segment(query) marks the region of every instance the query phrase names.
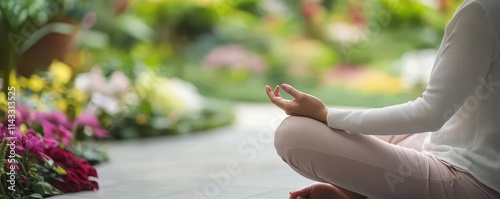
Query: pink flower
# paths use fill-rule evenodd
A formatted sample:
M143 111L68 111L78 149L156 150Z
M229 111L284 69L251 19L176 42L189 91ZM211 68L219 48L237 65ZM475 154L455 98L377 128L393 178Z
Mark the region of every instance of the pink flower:
M53 148L58 147L60 143L59 144L59 140L58 142L54 137L47 136L43 138L44 147L47 149L49 148Z
M38 155L40 155L44 150L43 146L43 142L41 141L39 136L33 129L29 129L26 135L25 142L26 149L31 153Z
M14 119L10 119L7 117L6 116L2 122L3 126L7 126L6 127L14 125L14 126L19 127L22 122L20 117L16 115L15 114Z
M43 124L45 122L50 122L56 125L61 125L67 128L71 127L70 126L70 123L68 119L65 114L61 112L56 110L57 111L52 111L51 113L37 112L35 112L33 120L37 123L39 124Z
M264 71L267 66L265 60L259 55L255 53L245 50L244 47L238 44L230 44L218 47L211 51L207 56L203 58L203 65L210 68L221 68L225 67L231 69L243 68L251 71L255 73L260 73Z
M57 135L62 142L66 145L70 146L71 145L71 141L70 140L73 136L72 132L64 126L62 125L57 125L47 121L43 121L42 123L42 127L44 132L44 137L55 140L55 136ZM54 144L54 142L50 143L48 144Z
M29 119L30 115L29 109L25 107L20 105L16 105L16 113L19 118L21 123L22 123Z
M54 123L61 125L68 128L70 127L70 123L66 115L63 113L59 111L54 111L51 113L53 118L51 118L55 121Z
M101 128L93 128L94 135L98 138L103 138L108 137L108 132L105 130Z
M74 120L73 125L73 129L76 129L78 126L78 124L82 125L82 126L91 128L95 136L99 138L104 138L108 136L108 132L100 127L100 123L97 117L91 114L86 113L82 113Z
M7 127L2 123L1 125L0 123L0 140L2 140L7 137L8 137L8 132L9 132Z
M69 146L71 145L71 141L70 140L73 136L72 132L65 127L61 125L58 126L58 131L56 131L57 135L59 136L61 140L64 144Z
M77 117L73 123L73 128L75 128L77 124L82 124L80 125L92 127L99 126L99 121L96 116L83 112L85 113L82 113Z
M25 150L25 148L23 144L23 141L25 137L25 135L24 135L20 132L18 127L12 128L10 129L2 124L0 124L0 140L6 139L9 143L14 143L15 145L15 151L16 151L21 154L24 154Z
M34 129L29 129L26 134L27 135L23 137L24 144L26 148L27 151L42 158L46 160L50 159L44 152L44 144L42 140L40 139L40 135L33 130Z

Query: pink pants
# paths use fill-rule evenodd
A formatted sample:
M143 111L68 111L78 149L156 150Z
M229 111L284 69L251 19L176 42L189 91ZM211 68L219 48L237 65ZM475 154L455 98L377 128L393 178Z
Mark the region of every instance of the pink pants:
M421 153L421 148L426 134L419 134L392 136L373 136L331 129L327 125L312 119L301 117L292 116L285 119L275 132L275 145L277 152L287 164L299 174L312 180L331 184L374 199L390 199L394 198L417 199L431 198L436 199L457 199L466 198L470 199L493 198L500 198L500 194L477 180L471 175L435 157Z

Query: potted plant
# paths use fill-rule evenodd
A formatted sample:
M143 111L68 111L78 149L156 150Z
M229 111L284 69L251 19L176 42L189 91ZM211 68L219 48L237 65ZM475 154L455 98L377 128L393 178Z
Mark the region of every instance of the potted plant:
M65 17L71 5L62 0L45 0L41 1L2 1L0 4L0 43L5 44L0 46L0 69L3 81L2 86L2 90L5 94L10 83L10 76L12 71L17 69L18 73L24 76L29 76L34 73L37 69L46 69L54 59L58 59L63 60L66 53L71 48L74 35L78 32L79 28L76 21Z

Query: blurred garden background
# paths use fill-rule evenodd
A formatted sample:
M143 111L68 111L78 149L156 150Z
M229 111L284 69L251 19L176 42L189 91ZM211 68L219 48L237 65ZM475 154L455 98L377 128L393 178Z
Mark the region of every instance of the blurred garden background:
M447 22L462 1L455 0L183 0L0 0L0 63L2 80L0 98L1 111L4 122L2 139L7 140L7 123L15 123L21 147L29 152L17 151L18 158L23 159L18 164L27 166L40 165L32 172L26 172L25 178L19 176L15 179L26 188L25 193L39 193L41 197L58 194L57 185L70 169L43 158L49 148L65 149L93 165L108 160L107 154L98 147L99 140L127 139L166 135L186 134L229 125L236 119L234 105L243 102L268 103L263 86L288 83L305 92L315 95L331 106L366 107L379 107L406 102L420 96L426 85ZM39 140L45 149L33 149L27 136ZM2 166L2 182L7 182L9 165ZM9 117L13 109L16 109L16 122ZM35 160L29 160L27 152L35 154ZM95 189L91 185L73 191ZM30 182L46 182L50 183L31 186ZM54 136L48 123L54 124ZM58 143L49 145L50 140Z

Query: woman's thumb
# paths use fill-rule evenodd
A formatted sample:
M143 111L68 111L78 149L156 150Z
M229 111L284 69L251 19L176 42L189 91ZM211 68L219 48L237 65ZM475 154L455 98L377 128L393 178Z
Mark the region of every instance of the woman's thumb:
M292 97L297 98L301 97L303 93L297 90L293 87L287 84L282 84L281 87L284 91L291 95Z
M309 194L311 190L311 187L310 186L307 186L303 187L298 190L290 192L290 198L291 198L295 199L299 197L304 198L306 198Z

